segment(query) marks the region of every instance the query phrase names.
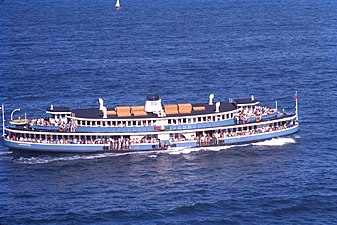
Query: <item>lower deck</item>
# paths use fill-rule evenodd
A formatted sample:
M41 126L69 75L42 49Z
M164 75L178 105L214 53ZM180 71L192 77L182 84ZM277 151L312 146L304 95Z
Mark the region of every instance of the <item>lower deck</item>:
M141 151L166 150L178 147L196 147L219 146L238 144L254 142L260 141L293 134L299 131L299 124L295 124L288 127L280 127L259 132L239 133L229 135L225 137L217 136L209 136L209 135L197 137L193 140L188 140L184 139L178 140L160 141L144 143L132 143L125 140L105 142L88 143L64 143L32 142L17 140L12 140L9 138L3 138L3 144L10 149L26 151L62 152L126 152Z

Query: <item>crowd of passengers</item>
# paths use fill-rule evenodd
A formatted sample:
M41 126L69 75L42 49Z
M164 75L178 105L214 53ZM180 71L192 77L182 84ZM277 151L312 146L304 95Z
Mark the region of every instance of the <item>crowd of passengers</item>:
M44 126L58 126L62 124L64 123L60 120L57 122L51 122L47 119L43 118L36 119L38 118L34 118L30 120L29 125L31 126L35 125Z
M277 109L273 108L268 108L267 106L263 107L262 106L258 106L254 108L248 108L239 110L235 116L235 118L238 124L243 124L248 123L251 121L249 120L250 118L254 118L257 120L255 121L260 121L262 117L262 116L275 115L273 114L277 113Z
M207 133L204 132L193 139L197 141L199 146L211 145L215 144L219 144L218 141L223 138L232 137L245 136L249 135L258 134L280 130L289 128L298 123L294 122L292 123L285 124L282 126L273 126L265 127L249 130L243 131L227 132L223 131L219 132ZM188 140L185 137L181 136L179 137L175 137L170 139L171 142L177 142L184 141Z
M255 129L244 131L229 132L211 133L213 134L199 135L196 139L198 142L199 147L200 146L213 145L219 144L219 140L223 138L230 137L249 136L249 135L265 133L273 131L285 129L291 126L293 125L291 125L287 126L286 124L285 126L271 127L266 127Z
M153 136L144 137L140 139L138 138L131 138L133 139L127 138L101 138L93 140L94 139L79 139L75 138L71 139L49 139L51 138L46 139L38 138L40 139L30 138L29 138L21 136L17 137L16 135L12 135L11 137L7 136L5 138L9 140L16 141L25 142L38 143L59 144L104 144L110 147L110 149L116 150L129 149L129 148L131 144L150 143L155 143L153 144L159 143L159 139L158 139Z
M59 120L54 122L49 121L48 119L42 118L36 119L38 118L32 118L34 119L30 120L29 125L31 127L35 125L42 126L57 126L59 131L64 132L75 132L77 127L75 122L71 121L69 123L65 123L63 120Z

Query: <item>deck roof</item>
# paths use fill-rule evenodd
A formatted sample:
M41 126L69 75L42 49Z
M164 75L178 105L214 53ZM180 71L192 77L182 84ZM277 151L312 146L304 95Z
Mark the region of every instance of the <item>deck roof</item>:
M168 115L165 117L178 117L191 115L199 115L210 114L215 113L215 108L216 110L215 104L211 105L206 104L202 103L198 103L196 104L191 104L193 108L194 107L204 107L205 109L206 110L198 111L193 111L192 109L191 113L181 114L183 113L173 114ZM102 111L101 111L97 108L91 108L87 109L75 109L70 111L76 115L74 116L81 118L88 118L93 119L97 118L98 119L102 119ZM147 113L147 115L145 116L133 116L119 117L116 115L107 115L108 119L122 119L143 118L157 118L159 117L155 114L151 113ZM225 102L221 102L219 111L222 112L232 111L236 109L235 105L232 103ZM108 112L114 110L114 108L108 108Z
M49 106L46 110L46 111L51 112L56 112L54 113L59 112L71 112L70 108L68 107L53 107L53 108L52 110Z
M259 102L257 99L251 100L251 98L246 98L244 99L234 99L235 103L240 104L255 104Z
M77 109L71 109L68 107L54 107L53 110L47 109L47 111L52 112L69 112L74 113L76 117L80 118L95 119L102 119L103 115L101 111L97 108ZM184 113L186 114L180 113L167 115L166 117L172 117L191 116L200 115L211 114L215 113L216 106L214 105L217 103L213 103L213 105L209 105L208 103L191 103L192 107L204 107L206 110L196 111L192 110L191 113ZM228 112L237 109L237 104L254 104L258 103L258 100L252 100L249 98L245 99L234 99L234 103L226 102L220 102L220 107L219 112ZM108 115L106 119L124 119L147 118L158 118L158 115L152 113L148 113L144 116L126 116ZM106 109L109 111L114 111L117 106L116 107Z

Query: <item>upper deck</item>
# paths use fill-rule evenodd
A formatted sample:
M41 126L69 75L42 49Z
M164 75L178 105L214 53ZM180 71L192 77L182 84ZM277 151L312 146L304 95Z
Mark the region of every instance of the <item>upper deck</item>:
M157 113L150 112L146 112L144 106L118 106L111 108L107 108L106 113L106 117L103 119L134 119L147 118L170 117L195 116L201 115L205 115L217 113L229 112L237 110L238 106L243 105L255 105L259 103L258 100L254 100L247 98L249 99L236 99L229 102L219 102L218 108L216 104L202 103L175 104L163 105L162 107L164 114L160 115ZM49 114L53 114L56 115L60 114L67 115L71 115L76 118L87 119L102 119L104 112L98 108L76 109L71 109L67 107L55 107L51 106L45 111Z

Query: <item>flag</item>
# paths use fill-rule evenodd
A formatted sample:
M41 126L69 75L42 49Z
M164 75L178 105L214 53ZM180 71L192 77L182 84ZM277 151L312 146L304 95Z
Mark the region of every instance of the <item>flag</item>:
M297 98L297 91L294 96L294 99L296 102Z

